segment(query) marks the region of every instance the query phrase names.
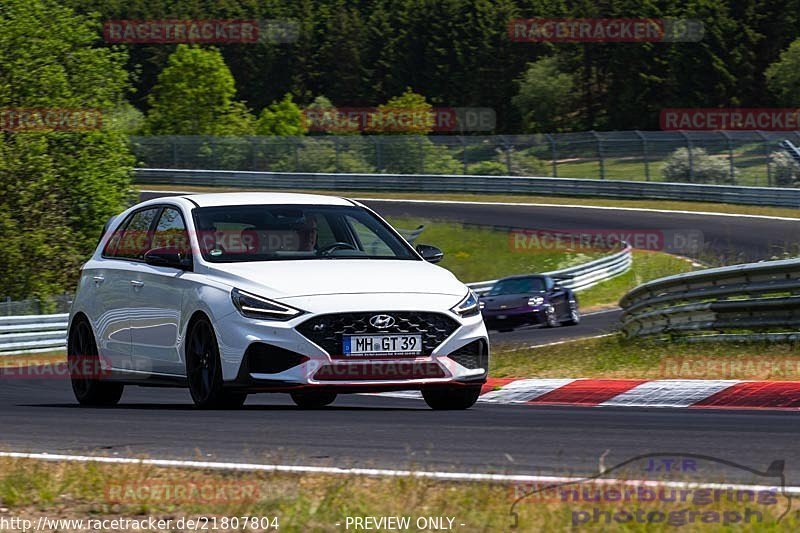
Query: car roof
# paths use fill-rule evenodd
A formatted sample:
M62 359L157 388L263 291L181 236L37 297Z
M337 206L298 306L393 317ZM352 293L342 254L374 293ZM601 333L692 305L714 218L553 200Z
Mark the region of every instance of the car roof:
M200 207L210 207L236 205L317 205L340 206L351 206L356 205L349 200L339 197L310 194L286 193L254 192L243 192L239 193L220 193L198 194L182 196Z

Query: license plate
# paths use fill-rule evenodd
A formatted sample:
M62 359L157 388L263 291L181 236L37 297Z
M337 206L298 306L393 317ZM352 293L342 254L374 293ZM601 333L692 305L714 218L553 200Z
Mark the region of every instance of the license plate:
M406 335L398 334L396 335L363 335L343 336L343 354L347 356L370 356L375 355L386 356L409 355L419 355L422 351L422 335Z

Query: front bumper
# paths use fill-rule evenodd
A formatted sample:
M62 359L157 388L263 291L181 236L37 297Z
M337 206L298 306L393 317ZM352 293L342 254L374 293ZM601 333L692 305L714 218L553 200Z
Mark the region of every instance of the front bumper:
M482 315L487 328L493 330L510 328L527 325L537 325L545 323L547 319L547 304L542 305L504 310L483 310Z
M237 313L228 315L215 324L223 368L225 387L253 392L287 392L308 388L329 390L339 392L372 392L392 390L417 390L447 386L472 386L485 383L488 372L489 345L487 333L481 315L461 318L439 308L421 311L446 315L458 324L454 331L433 349L417 357L396 357L348 358L336 353L330 353L301 333L296 327L318 316L309 313L287 322L277 322L248 319ZM403 308L359 310L359 312L379 314L421 310L407 307ZM292 366L285 368L271 364L278 357L290 358ZM469 352L477 345L482 345L483 355L471 356ZM341 306L346 312L354 310ZM254 351L258 353L258 359L253 357Z

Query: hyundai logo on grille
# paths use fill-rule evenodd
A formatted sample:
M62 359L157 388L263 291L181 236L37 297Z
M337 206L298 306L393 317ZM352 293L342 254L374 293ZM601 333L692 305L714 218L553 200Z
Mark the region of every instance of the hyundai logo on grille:
M374 327L378 329L385 329L390 327L394 325L396 321L394 317L384 314L379 315L375 315L369 319L369 323Z

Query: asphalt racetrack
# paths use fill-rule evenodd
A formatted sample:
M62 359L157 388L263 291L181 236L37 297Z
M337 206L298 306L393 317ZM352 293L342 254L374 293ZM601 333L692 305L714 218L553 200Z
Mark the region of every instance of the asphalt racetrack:
M800 420L795 412L691 409L588 408L499 405L479 402L473 409L462 412L430 411L421 400L359 395L341 396L332 407L317 411L295 409L287 395L252 395L242 411L208 412L193 410L187 390L128 387L118 409L77 408L67 381L6 379L0 389L0 446L4 451L91 454L349 467L418 468L454 471L550 475L592 475L601 468L643 453L705 454L764 470L774 460L786 460L787 484L800 484ZM800 227L796 221L553 207L524 207L367 201L383 215L430 216L469 223L539 228L599 228L701 229L712 250L731 250L751 260L769 257L777 245L795 243ZM579 326L550 329L530 328L492 337L495 343L546 344L570 337L599 335L613 329L619 311L586 316ZM750 474L736 470L727 479L758 483Z

